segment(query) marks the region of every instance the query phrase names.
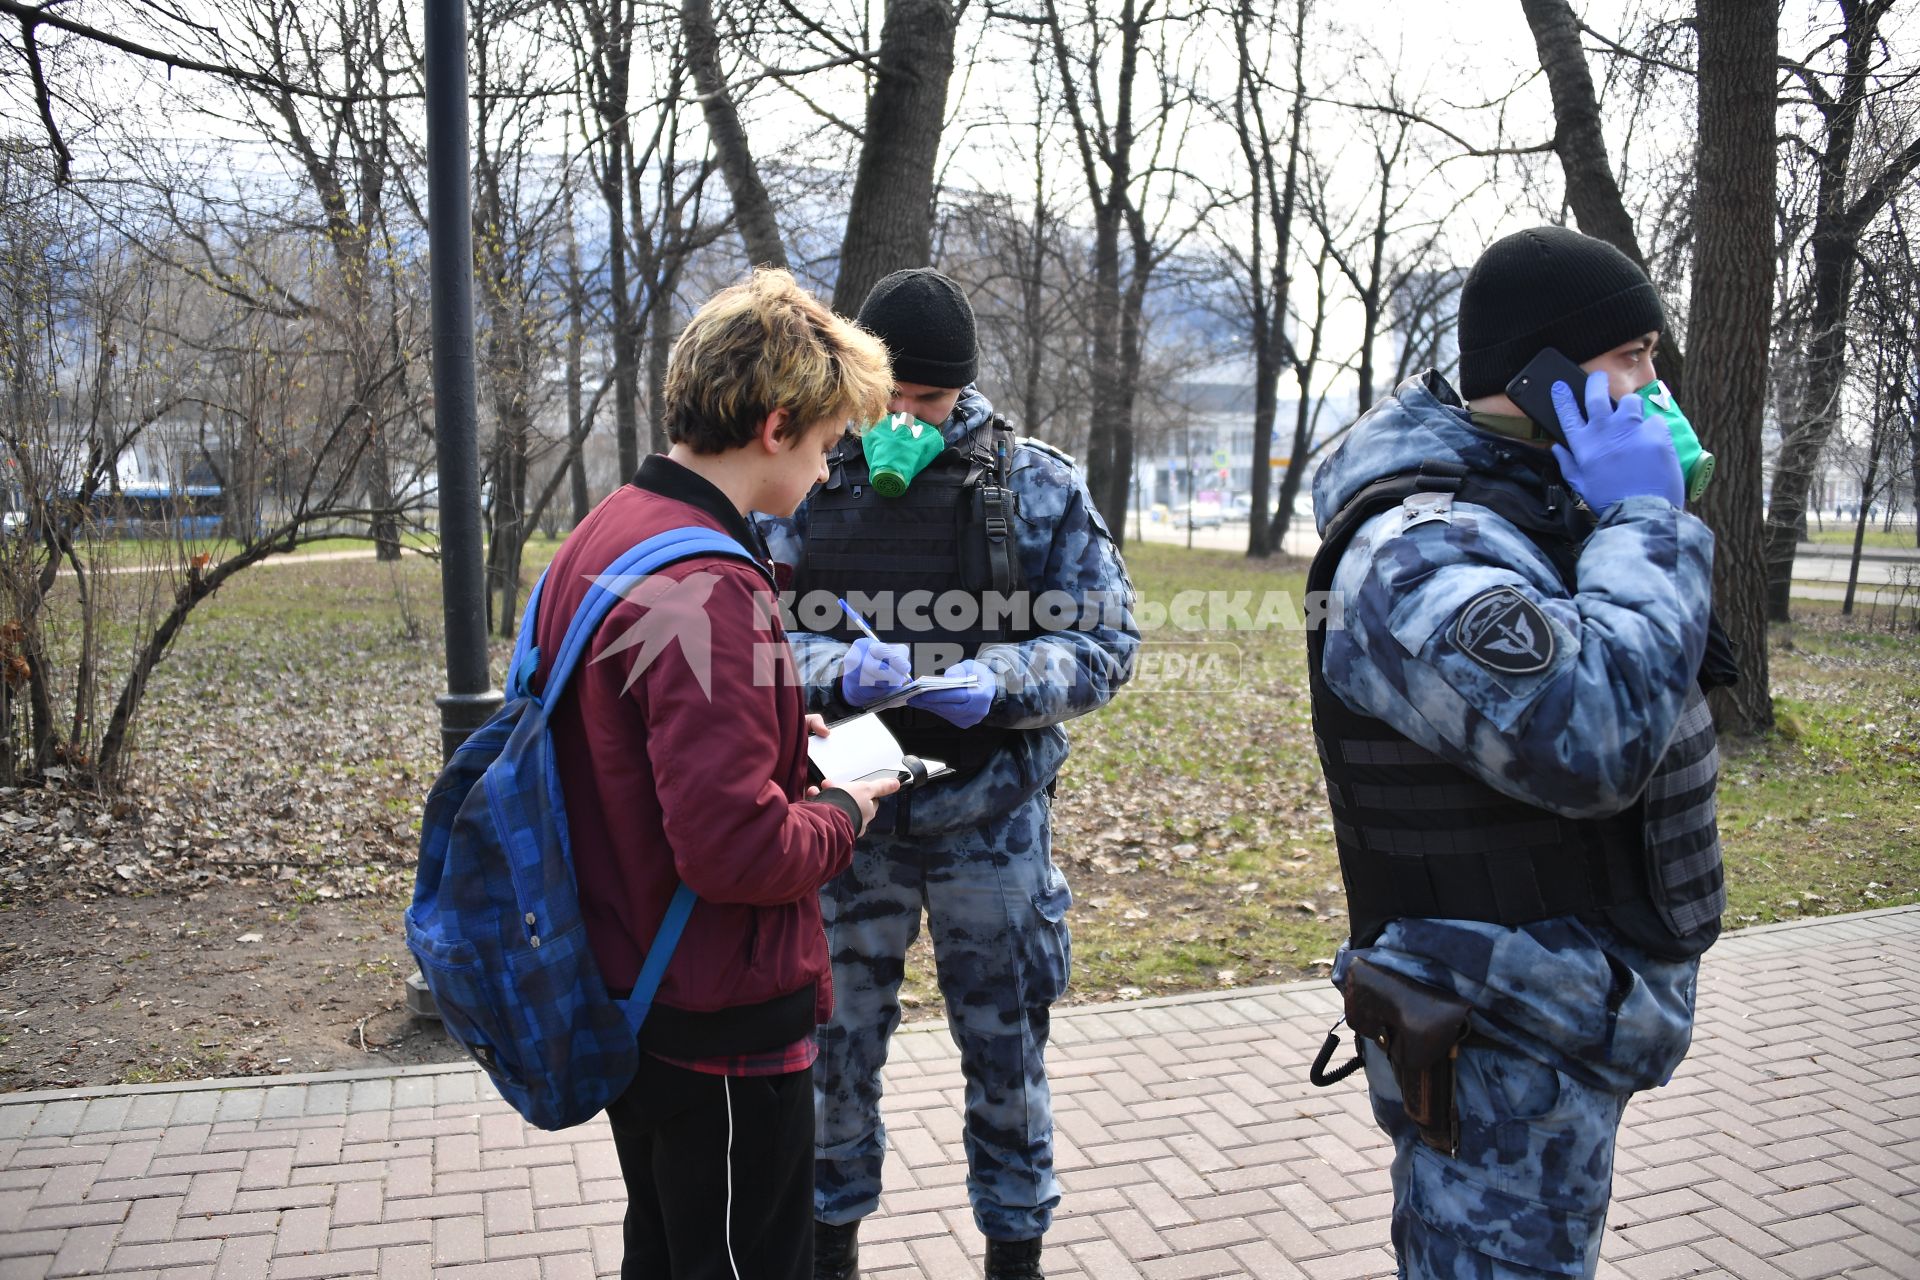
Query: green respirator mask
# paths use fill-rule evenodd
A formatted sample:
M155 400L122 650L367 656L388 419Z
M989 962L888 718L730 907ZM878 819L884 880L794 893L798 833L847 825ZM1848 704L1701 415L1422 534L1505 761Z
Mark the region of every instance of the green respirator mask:
M1664 383L1657 379L1637 391L1645 405L1647 418L1660 421L1668 428L1682 470L1687 502L1697 501L1712 478L1716 464L1714 455L1703 448L1692 425Z
M896 413L888 416L868 427L862 435L863 451L867 462L870 482L875 492L884 497L898 497L905 493L915 477L946 448L946 443L938 428L907 413Z

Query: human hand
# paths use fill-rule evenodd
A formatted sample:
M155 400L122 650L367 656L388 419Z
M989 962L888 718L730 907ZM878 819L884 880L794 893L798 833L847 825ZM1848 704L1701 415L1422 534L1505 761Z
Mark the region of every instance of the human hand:
M916 695L906 705L932 712L960 728L969 728L979 723L990 711L997 689L997 680L992 668L969 658L949 667L944 674L950 677L976 676L976 683L969 687L936 690Z
M805 726L809 736L825 738L830 736L830 729L823 715L816 714L808 714L805 718Z
M860 821L855 833L856 839L873 821L877 808L878 799L899 791L900 781L897 775L888 774L847 783L825 782L823 787L839 789L852 798L860 814Z
M1587 378L1584 415L1567 383L1555 382L1550 395L1568 445L1552 446L1566 481L1597 515L1627 497L1646 495L1662 497L1676 507L1684 507L1685 485L1671 433L1662 421L1646 419L1644 402L1638 394L1630 394L1612 405L1606 373L1597 371Z
M854 641L845 655L840 683L843 698L851 707L864 707L912 680L911 655L907 646L879 642L862 636Z

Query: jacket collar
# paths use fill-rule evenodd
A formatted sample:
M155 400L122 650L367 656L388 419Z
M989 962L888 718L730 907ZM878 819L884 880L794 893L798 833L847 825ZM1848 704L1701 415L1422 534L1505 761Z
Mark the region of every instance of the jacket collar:
M632 482L640 490L691 506L715 519L723 530L749 551L757 562L764 565L770 557L770 552L755 526L738 511L729 498L709 481L663 454L653 454L645 457Z

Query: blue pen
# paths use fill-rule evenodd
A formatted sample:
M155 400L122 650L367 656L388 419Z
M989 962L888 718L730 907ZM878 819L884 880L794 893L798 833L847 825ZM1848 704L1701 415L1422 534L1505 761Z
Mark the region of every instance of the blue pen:
M867 622L848 603L844 598L838 598L838 602L843 611L858 629L877 644L884 643L879 636Z

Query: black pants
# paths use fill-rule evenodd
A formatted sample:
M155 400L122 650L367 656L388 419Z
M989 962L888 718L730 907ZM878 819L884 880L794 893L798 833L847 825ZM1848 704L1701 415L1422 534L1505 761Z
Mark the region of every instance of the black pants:
M622 1280L806 1280L811 1275L813 1248L813 1093L811 1069L782 1076L740 1078L703 1074L672 1066L643 1053L634 1083L607 1110L628 1194Z

